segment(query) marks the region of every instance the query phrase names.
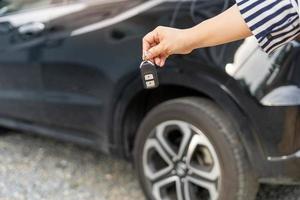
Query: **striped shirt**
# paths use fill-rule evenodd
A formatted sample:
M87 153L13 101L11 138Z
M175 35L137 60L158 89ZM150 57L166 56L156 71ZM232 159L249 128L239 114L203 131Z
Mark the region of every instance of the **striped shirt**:
M260 46L265 52L270 53L279 47L288 42L292 40L300 34L300 18L299 11L298 0L236 0L238 6L241 14L250 29L257 40Z

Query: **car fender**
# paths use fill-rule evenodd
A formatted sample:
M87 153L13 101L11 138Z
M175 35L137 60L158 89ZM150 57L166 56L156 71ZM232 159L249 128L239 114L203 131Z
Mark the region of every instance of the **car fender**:
M164 68L159 70L160 84L161 87L166 86L177 86L184 87L195 90L209 97L221 107L235 123L234 123L240 135L240 138L246 150L249 159L251 163L257 163L253 167L258 171L263 168L265 159L264 151L256 135L257 130L252 125L245 112L238 104L238 97L236 97L227 83L230 77L226 76L220 69L211 69L205 66L200 67L198 63L188 63L190 62L184 64L184 68L178 67L182 64L177 63L177 65ZM113 133L111 138L113 144L118 145L124 141L124 137L119 137L122 133L122 122L126 111L126 107L128 106L135 95L144 90L139 75L135 72L128 81L128 85L120 91L118 103L114 107L114 116L112 122Z

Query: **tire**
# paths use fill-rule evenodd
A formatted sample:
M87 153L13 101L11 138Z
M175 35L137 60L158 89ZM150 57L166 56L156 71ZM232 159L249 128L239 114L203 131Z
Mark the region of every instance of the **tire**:
M152 200L168 199L169 200L206 200L210 199L215 200L254 200L258 189L258 184L248 160L244 149L237 132L229 118L217 105L209 100L195 97L187 97L168 101L161 104L152 109L147 115L139 127L135 141L134 158L135 165L141 185L146 195L147 199Z

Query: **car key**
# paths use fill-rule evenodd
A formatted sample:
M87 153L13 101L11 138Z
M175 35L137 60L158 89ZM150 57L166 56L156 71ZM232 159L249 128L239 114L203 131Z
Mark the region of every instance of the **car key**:
M140 66L141 74L143 82L144 88L147 89L153 89L158 87L159 85L158 77L157 72L156 66L150 61L143 61Z

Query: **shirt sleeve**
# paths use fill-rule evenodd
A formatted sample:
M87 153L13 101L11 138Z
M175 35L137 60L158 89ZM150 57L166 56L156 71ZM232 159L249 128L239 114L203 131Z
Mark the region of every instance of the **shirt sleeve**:
M243 18L257 40L260 46L265 52L270 53L282 45L292 40L299 35L300 31L300 19L298 11L299 11L297 0L236 0L237 5Z

